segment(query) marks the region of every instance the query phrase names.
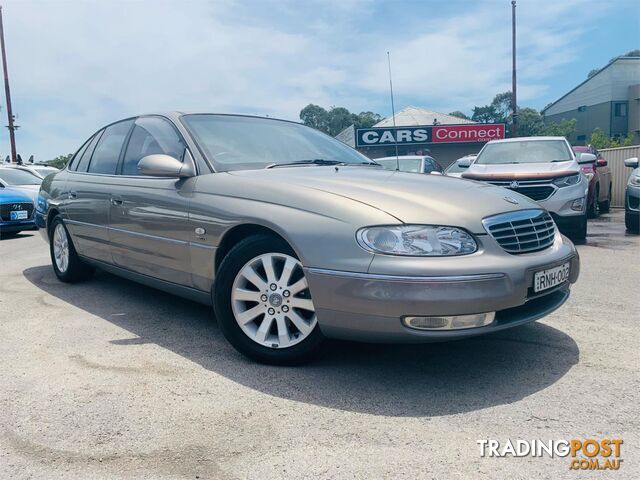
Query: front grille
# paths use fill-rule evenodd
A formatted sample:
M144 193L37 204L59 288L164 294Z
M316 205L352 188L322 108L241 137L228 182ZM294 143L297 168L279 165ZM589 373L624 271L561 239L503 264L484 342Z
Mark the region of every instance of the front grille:
M547 198L554 192L554 188L550 186L540 186L536 187L532 186L533 187L509 188L509 189L526 196L536 201L543 200Z
M34 207L32 202L10 202L0 204L0 218L4 221L10 221L10 212L18 210L27 210L28 219L31 219Z
M522 180L518 181L491 181L490 183L494 185L506 188L528 197L536 201L548 199L554 192L556 188L551 184L549 180Z
M545 210L522 210L498 215L484 219L483 223L487 231L507 253L517 254L537 251L547 248L553 244L556 228L552 218Z

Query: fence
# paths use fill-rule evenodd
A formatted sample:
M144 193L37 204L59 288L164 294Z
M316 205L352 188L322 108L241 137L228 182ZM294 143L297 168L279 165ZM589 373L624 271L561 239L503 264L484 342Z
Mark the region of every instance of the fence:
M599 150L608 163L611 170L612 182L612 206L617 207L624 207L624 202L625 189L631 170L624 166L624 160L633 157L640 157L640 145Z

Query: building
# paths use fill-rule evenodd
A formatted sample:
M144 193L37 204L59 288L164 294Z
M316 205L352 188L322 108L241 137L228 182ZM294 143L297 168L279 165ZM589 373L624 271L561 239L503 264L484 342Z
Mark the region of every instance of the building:
M335 137L373 159L395 155L397 146L399 155L430 154L444 167L465 155L477 153L487 141L505 137L505 124L481 124L449 115L420 108L409 106L395 113L395 128L394 117L385 118L370 128L356 130L352 124Z
M616 58L591 77L542 110L546 124L575 118L577 122L577 131L568 138L572 144L585 145L593 132L597 127L610 137L626 137L628 133L633 133L635 143L640 143L640 57L621 56Z

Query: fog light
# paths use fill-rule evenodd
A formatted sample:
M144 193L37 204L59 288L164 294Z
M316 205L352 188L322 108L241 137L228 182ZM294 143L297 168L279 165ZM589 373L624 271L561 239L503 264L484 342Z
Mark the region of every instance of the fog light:
M413 316L403 317L402 322L407 326L411 328L423 330L451 330L481 327L491 324L495 318L495 312L466 315L444 316Z
M571 209L575 211L583 211L585 202L585 198L583 197L573 201L571 205Z

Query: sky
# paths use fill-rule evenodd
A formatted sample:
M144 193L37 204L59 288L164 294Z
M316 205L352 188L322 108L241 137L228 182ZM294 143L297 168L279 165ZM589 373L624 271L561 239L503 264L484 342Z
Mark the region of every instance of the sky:
M2 7L13 110L20 128L16 134L18 151L25 160L33 154L38 162L75 151L99 126L140 113L171 110L255 114L297 120L300 109L309 103L391 115L386 52L391 52L396 110L411 105L446 113L457 109L470 114L473 106L489 104L495 94L511 89L511 0L341 0L59 1L3 0ZM592 68L604 66L612 57L640 47L640 7L636 0L518 0L517 17L518 105L540 109L581 82ZM8 130L0 131L0 155L4 158L9 152ZM0 94L0 118L6 126L6 103Z

